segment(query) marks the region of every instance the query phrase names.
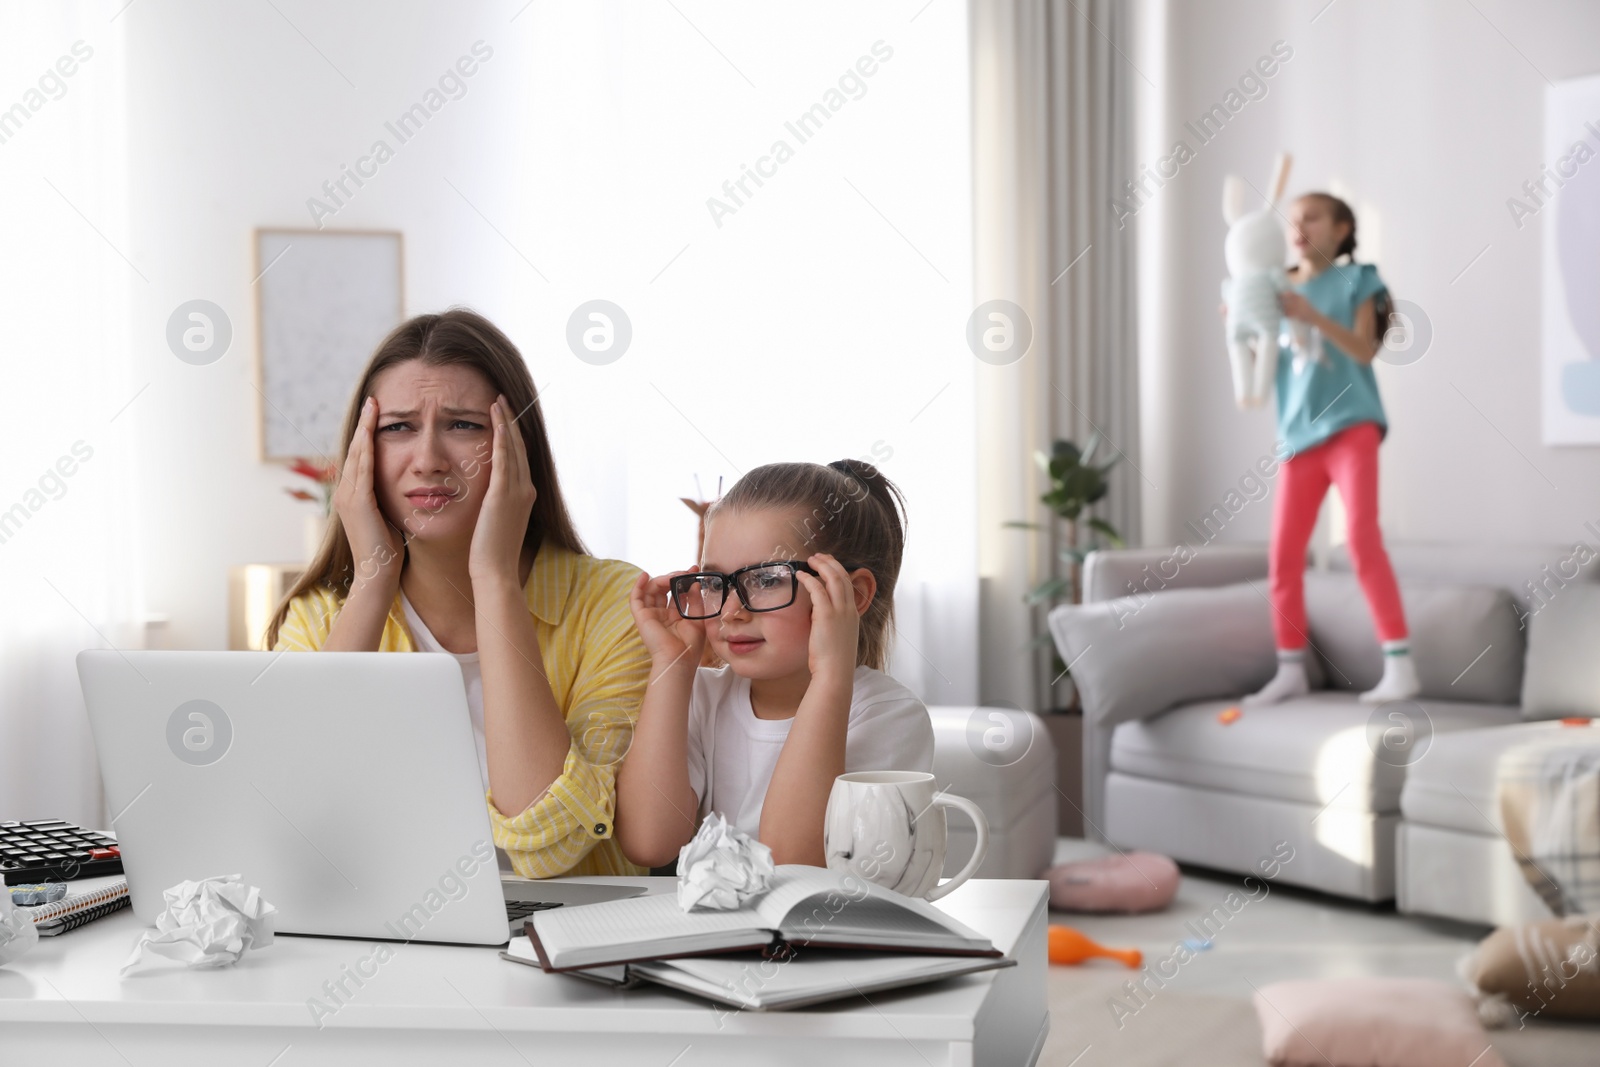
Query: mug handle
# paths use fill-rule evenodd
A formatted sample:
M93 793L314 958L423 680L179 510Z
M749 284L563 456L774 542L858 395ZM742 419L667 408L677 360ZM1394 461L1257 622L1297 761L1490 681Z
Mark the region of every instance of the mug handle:
M964 867L948 880L931 888L924 898L931 902L941 898L958 887L971 877L986 857L989 841L989 829L986 817L978 805L969 799L945 793L938 793L932 802L937 806L959 808L972 822L976 831L976 841L973 854Z

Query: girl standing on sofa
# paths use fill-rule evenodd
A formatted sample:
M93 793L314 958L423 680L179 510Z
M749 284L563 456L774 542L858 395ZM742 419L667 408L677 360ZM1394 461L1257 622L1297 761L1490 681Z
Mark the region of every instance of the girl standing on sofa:
M772 849L776 862L824 866L823 821L830 790L838 774L866 769L931 771L934 743L928 711L916 696L882 671L892 630L893 596L904 544L901 494L874 466L856 459L828 464L784 463L762 466L746 474L705 516L703 559L695 570L638 578L630 598L634 618L653 665L631 748L617 778L617 836L628 859L651 868L667 865L693 836L703 815L713 810ZM727 666L699 667L706 643Z
M1278 433L1293 455L1281 468L1273 515L1269 571L1279 670L1265 688L1244 700L1247 705L1273 704L1308 692L1304 659L1308 643L1304 585L1307 546L1329 484L1337 485L1346 511L1348 552L1383 646L1384 671L1377 686L1359 697L1367 704L1413 697L1420 688L1411 656L1408 629L1396 579L1381 537L1378 516L1378 447L1388 428L1371 363L1380 351L1391 308L1389 294L1374 265L1354 262L1356 219L1346 202L1327 193L1315 192L1300 197L1290 208L1290 238L1301 259L1288 273L1292 288L1280 297L1285 316L1315 326L1324 340L1307 359L1297 360L1288 349L1280 350L1276 381Z

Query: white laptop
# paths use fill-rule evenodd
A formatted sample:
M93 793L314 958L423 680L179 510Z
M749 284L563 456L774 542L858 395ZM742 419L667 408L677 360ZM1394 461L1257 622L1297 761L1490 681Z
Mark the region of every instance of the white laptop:
M129 652L90 650L79 653L77 664L134 913L148 925L164 910L163 890L185 880L237 873L277 908L277 933L485 945L503 945L523 924L508 918L508 901L538 902L568 906L642 893L643 886L507 880L502 886L460 668L449 655L420 653Z

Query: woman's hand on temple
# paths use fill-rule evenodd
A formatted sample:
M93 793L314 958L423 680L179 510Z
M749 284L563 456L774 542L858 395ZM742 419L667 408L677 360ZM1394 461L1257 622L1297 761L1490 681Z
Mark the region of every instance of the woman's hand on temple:
M659 670L678 663L686 663L691 670L699 666L707 639L704 621L684 619L669 599L670 583L673 578L689 571L678 571L652 578L646 573L640 573L630 594L629 606L642 640Z
M358 587L376 579L390 580L397 584L404 557L402 535L391 526L380 510L374 488L375 451L374 436L378 413L376 399L369 397L365 401L333 495L333 504L351 548L354 566L354 583Z
M468 568L474 582L507 579L520 588L521 553L537 492L531 480L530 467L523 436L512 421L507 401L500 395L491 406L490 416L493 427L493 446L488 484L470 544Z

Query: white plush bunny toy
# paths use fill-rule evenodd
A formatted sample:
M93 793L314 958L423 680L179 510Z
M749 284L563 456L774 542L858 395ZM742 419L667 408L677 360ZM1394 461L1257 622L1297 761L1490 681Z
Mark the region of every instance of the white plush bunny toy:
M1255 211L1246 211L1252 194L1244 180L1234 174L1225 178L1223 212L1229 227L1223 250L1230 277L1222 282L1222 298L1227 308L1225 333L1230 355L1236 401L1241 409L1262 406L1270 395L1275 379L1283 320L1278 294L1289 286L1285 273L1287 250L1282 218L1275 208L1287 181L1291 158L1286 152L1278 156L1269 202ZM1297 371L1314 355L1315 340L1307 323L1290 322Z

